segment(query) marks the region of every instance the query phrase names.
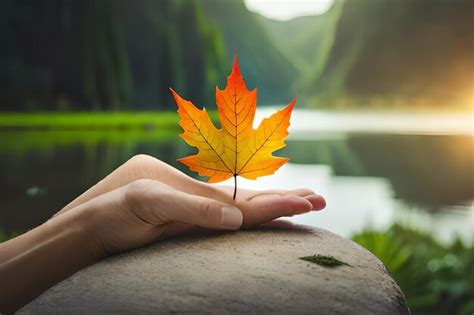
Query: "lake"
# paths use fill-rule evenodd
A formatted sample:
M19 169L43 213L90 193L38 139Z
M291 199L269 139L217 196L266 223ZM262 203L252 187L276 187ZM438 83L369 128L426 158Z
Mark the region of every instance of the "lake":
M275 175L252 181L239 178L239 187L258 189L308 187L325 196L328 204L324 211L293 217L292 221L321 227L347 237L367 227L382 229L397 221L428 232L443 242L449 242L458 236L470 244L474 238L474 175L473 116L434 114L419 114L335 113L299 110L294 113L287 146L276 154L290 158L290 162L281 168ZM132 156L139 153L150 154L194 176L175 160L194 152L178 138L178 130L119 130L63 130L34 130L0 131L0 181L2 205L0 211L0 230L8 234L24 231L40 224L71 200ZM272 109L258 111L257 120L269 114Z

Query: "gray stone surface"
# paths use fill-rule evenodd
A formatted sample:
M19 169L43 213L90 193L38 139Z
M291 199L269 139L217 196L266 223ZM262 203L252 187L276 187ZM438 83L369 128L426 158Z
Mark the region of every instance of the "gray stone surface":
M381 262L366 250L352 242L324 230L298 226L290 228L261 228L257 230L183 237L161 242L146 248L106 259L76 274L52 288L20 311L20 313L89 313L205 313L224 314L228 313L335 314L404 314L408 312L403 293L389 275ZM351 265L332 268L323 267L297 258L315 254L332 256Z

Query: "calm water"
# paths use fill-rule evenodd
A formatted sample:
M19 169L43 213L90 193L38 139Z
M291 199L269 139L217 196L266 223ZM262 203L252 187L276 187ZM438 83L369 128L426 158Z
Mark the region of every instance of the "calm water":
M291 162L281 168L275 175L254 181L239 179L239 186L257 189L309 187L325 196L329 205L323 212L306 214L292 219L297 222L322 227L347 237L365 227L384 228L396 221L429 231L444 242L458 235L470 243L473 239L474 221L473 201L474 197L474 155L472 129L472 117L418 117L393 115L388 116L333 114L298 111L292 119L293 129L287 145L280 154L291 158ZM177 136L177 131L110 131L0 131L0 196L2 201L0 211L0 229L7 233L20 232L38 225L83 191L136 153L150 154L171 164L192 175L174 160L193 152Z

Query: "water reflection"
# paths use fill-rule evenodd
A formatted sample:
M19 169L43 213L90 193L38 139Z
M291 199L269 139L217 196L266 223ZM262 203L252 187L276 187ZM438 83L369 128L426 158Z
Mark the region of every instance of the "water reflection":
M314 138L314 134L343 132L347 133L407 134L412 135L416 134L437 135L472 135L473 129L472 121L473 117L464 113L428 112L424 111L416 112L394 112L390 113L373 111L369 112L364 112L358 111L354 112L346 111L342 112L326 111L318 111L306 109L299 109L293 111L291 122L290 133L292 136ZM265 117L270 116L277 108L267 107L257 111L255 122L255 127Z
M290 141L283 154L290 156L293 163L330 165L336 176L364 176L386 178L391 182L397 198L426 207L428 210L437 211L442 206L454 204L462 204L474 197L474 159L473 140L471 136L410 135L398 135L355 134L334 136L327 139Z
M265 189L274 188L293 189L303 187L310 188L324 196L327 200L327 207L324 211L316 213L315 212L291 218L292 221L321 227L341 235L347 236L367 225L379 227L388 227L393 220L394 206L393 194L390 183L382 178L355 177L335 176L328 165L307 165L287 164L271 177L265 177L256 181L247 180L239 178L239 186L252 189ZM227 183L232 185L232 180Z
M392 184L387 178L381 178L360 176L356 177L342 176L335 176L328 165L299 165L290 163L284 166L281 170L271 177L263 178L257 181L239 179L239 187L254 189L280 188L291 189L302 187L308 187L325 196L328 201L326 209L321 212L314 212L290 218L293 222L320 227L346 237L367 227L382 229L388 228L393 222L400 222L411 227L429 232L440 241L450 243L455 237L459 237L467 243L471 243L473 239L474 215L472 208L472 202L467 202L463 205L459 205L455 207L438 205L437 212L431 212L431 205L421 206L420 200L416 204L397 198ZM228 180L225 184L232 185L232 181Z
M328 133L312 139L293 137L281 154L291 157L291 161L273 176L253 181L239 180L239 186L258 189L310 187L324 195L328 201L328 208L320 213L313 213L293 218L297 222L319 226L345 236L368 226L383 228L398 220L429 230L442 239L449 240L456 233L460 233L465 239L472 240L473 221L472 202L474 198L473 175L474 153L472 149L472 137L466 136L351 134ZM25 132L0 132L0 197L2 201L0 212L0 229L8 233L23 231L41 223L77 195L92 185L116 167L135 154L142 153L153 155L177 167L191 175L185 167L176 162L176 158L189 154L192 150L177 139L176 132L136 131L120 131L60 132L47 131Z

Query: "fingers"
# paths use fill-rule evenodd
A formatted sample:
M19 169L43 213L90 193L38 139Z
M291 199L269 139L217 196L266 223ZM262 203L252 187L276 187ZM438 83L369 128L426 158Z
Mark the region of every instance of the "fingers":
M282 195L280 196L294 195L304 197L315 193L311 189L303 188L298 188L300 189L288 190L265 190L254 194L254 197L262 195Z
M312 210L322 210L325 206L325 201L323 197L315 194L305 195L310 190L298 190L296 193L304 196L299 196L290 192L285 192L281 195L277 194L270 195L266 194L262 194L251 198L250 200L238 203L239 208L242 210L244 217L243 227L247 227L260 225L283 216L291 216L308 212Z
M312 190L300 189L292 191L274 191L280 194L261 194L236 203L237 208L224 202L214 199L190 194L177 190L160 182L151 180L139 180L131 187L139 187L131 192L139 191L131 194L135 197L130 204L134 207L138 204L145 202L144 208L150 209L156 218L163 223L178 222L210 229L225 229L234 230L240 228L242 225L246 227L259 225L283 216L291 216L308 212L312 210L319 210L325 207L325 200L320 196L313 193L307 195Z
M212 199L188 194L181 192L177 192L176 197L176 202L170 205L170 209L174 209L169 213L170 219L176 222L181 222L194 225L205 228L212 229L216 229L235 230L239 229L243 221L243 216L240 210L234 207Z
M250 201L256 198L259 198L271 195L288 196L294 196L303 197L309 201L312 205L312 210L321 210L325 208L326 202L324 198L320 195L315 194L312 189L302 188L291 190L273 190L255 191L243 189L239 191L241 195L244 195L244 200ZM228 192L234 189L231 187L220 187Z
M325 199L321 196L316 194L312 194L305 197L308 201L310 201L313 207L312 210L321 210L325 208L326 207L326 203Z
M277 189L258 191L240 188L237 194L237 201L248 201L260 196L275 195L285 196L292 195L303 197L312 198L310 201L313 201L315 193L311 189L303 188L296 189L292 190L287 190ZM215 189L209 190L208 194L202 195L204 196L219 200L224 202L233 203L232 196L234 187L228 186L214 186L206 184L206 185ZM325 206L320 207L321 203L319 200L315 205L314 209L321 209ZM319 195L320 199L323 198ZM220 194L217 192L221 192Z
M127 199L131 208L140 207L139 211L145 212L136 214L142 219L150 212L154 218L152 223L156 224L165 223L183 223L209 229L230 230L236 230L242 225L243 217L242 212L235 207L216 200L199 196L188 194L174 189L160 182L151 180L139 180L130 185L127 191Z
M273 195L263 195L239 204L244 216L243 226L247 227L252 226L259 225L277 218L284 216L289 216L304 213L310 211L313 207L312 203L305 198L292 195L287 196Z
M311 189L303 188L291 190L269 190L258 192L252 196L249 200L251 200L256 197L271 195L290 196L296 196L303 197L310 201L313 206L311 210L320 210L325 208L326 204L325 199L321 196L314 193Z
M144 155L137 155L132 158L94 186L73 201L56 214L59 214L74 208L98 196L121 187L129 184L134 181L147 178L163 182L170 186L176 190L187 194L200 196L218 201L225 204L234 204L232 197L232 187L222 187L206 184L195 180L185 175L185 174L153 157ZM323 197L317 197L310 189L298 189L289 191L285 190L270 190L259 192L243 189L239 190L238 199L249 200L261 196L275 195L286 196L296 196L305 197L312 205L313 209L323 209L325 204Z

